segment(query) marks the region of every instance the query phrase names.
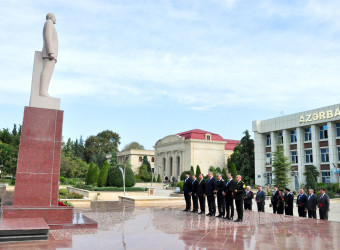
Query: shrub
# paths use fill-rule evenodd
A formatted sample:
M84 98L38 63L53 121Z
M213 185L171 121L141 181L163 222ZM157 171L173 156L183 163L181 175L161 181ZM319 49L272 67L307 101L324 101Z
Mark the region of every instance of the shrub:
M66 189L59 189L59 195L63 195L64 196L68 194L68 190Z
M108 178L108 186L119 187L123 187L123 180L121 170L120 172L119 166L115 166L117 167L110 167ZM126 168L125 179L125 186L127 187L131 187L135 185L136 181L134 175L134 174L131 168L127 166Z
M138 168L138 175L139 175L141 180L145 182L150 182L152 178L152 174L148 171L148 169L147 165L143 164Z
M95 189L92 191L122 191L125 189L122 187L96 187L92 188ZM146 191L146 188L142 187L126 187L126 191Z
M222 171L221 175L222 173L222 178L225 180L227 180L227 175L225 167L224 169L223 167Z
M199 165L197 165L196 170L196 177L198 178L201 173L201 170Z
M157 181L159 183L163 182L162 181L160 175L161 174L158 174Z
M96 185L97 185L100 172L100 171L97 165L95 163L91 178L91 184Z
M15 179L11 179L10 183L11 185L15 185Z
M66 198L69 199L83 199L84 197L84 195L73 192L71 193L66 195Z
M183 190L184 181L179 181L176 186L176 187L180 187L181 192L182 194Z
M93 173L95 165L92 161L89 165L89 166L85 179L85 183L88 185L92 184L91 181L91 180Z
M60 183L64 184L66 180L66 178L61 176L60 179Z
M190 171L184 171L183 171L180 176L180 180L182 181L186 179L185 175L187 172L191 173L190 174L191 177L194 173L193 168L192 166Z
M100 171L100 173L98 179L98 187L105 187L107 183L109 168L109 163L106 161L105 161Z
M294 196L298 195L297 194L297 192L295 191L293 191Z
M266 195L267 196L272 196L272 191L268 191Z

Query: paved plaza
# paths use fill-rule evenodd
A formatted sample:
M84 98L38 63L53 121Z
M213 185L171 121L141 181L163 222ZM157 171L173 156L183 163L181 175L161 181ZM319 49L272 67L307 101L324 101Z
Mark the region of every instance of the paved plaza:
M84 215L98 222L98 229L77 229L51 230L48 241L9 243L0 243L0 249L112 249L340 249L340 222L324 221L264 213L245 211L243 223L236 223L203 215L182 212L183 206L149 207L137 207L117 202L94 202L91 209L76 209L78 221Z

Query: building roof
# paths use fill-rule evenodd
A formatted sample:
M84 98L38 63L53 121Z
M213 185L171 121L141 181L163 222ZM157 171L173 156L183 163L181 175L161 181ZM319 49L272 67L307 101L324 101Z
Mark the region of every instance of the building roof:
M205 135L208 134L212 135L211 136L211 140L214 141L224 141L226 142L225 146L225 150L233 150L234 148L240 141L238 140L223 139L223 137L215 133L198 129L195 129L191 130L183 132L176 134L178 135L185 138L186 139L195 139L204 140L206 139Z

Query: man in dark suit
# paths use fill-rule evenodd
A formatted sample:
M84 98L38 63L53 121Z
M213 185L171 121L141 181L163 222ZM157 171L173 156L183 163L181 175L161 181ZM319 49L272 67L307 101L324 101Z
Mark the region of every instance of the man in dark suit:
M193 205L193 211L191 212L196 213L198 212L198 182L195 175L193 175L192 178L192 191L191 193Z
M306 212L307 200L308 200L306 195L303 189L300 189L300 193L297 198L296 204L298 208L298 211L299 217L306 217L306 214L307 210Z
M308 214L308 218L312 218L317 219L316 212L317 207L318 203L318 199L316 195L315 196L314 191L313 189L309 189L309 195L307 199L307 206Z
M234 195L236 207L238 215L237 221L236 219L235 222L242 222L243 220L243 207L244 197L245 185L243 181L242 182L242 177L241 175L237 175L236 178L237 184L236 182L236 187L234 191Z
M229 172L228 177L228 181L226 182L223 195L225 195L226 207L226 216L223 218L229 220L233 220L234 212L233 198L233 193L235 189L236 185L235 181L234 181L232 176Z
M200 206L201 212L198 214L205 214L205 209L206 191L206 182L205 182L203 174L200 174L199 176L198 189L198 194Z
M189 212L191 208L191 199L192 185L192 181L190 177L190 173L188 171L185 175L186 179L184 181L183 187L183 191L185 199L186 205L186 209L182 211Z
M245 192L244 203L244 210L248 210L252 211L252 200L254 197L254 195L252 191L250 189L252 188L249 186L245 187L247 188Z
M225 200L222 192L223 192L225 184L225 182L222 177L220 173L217 173L217 195L218 211L219 213L217 217L224 217L225 215Z
M294 196L291 192L290 194L290 190L291 189L287 188L285 190L286 193L284 197L285 209L285 215L289 215L293 216L293 206Z
M215 201L217 190L217 184L212 172L209 172L208 174L208 178L209 178L206 182L206 194L208 202L209 210L209 214L208 212L207 216L215 216L216 212L216 205Z
M274 187L274 188L271 199L271 205L273 209L273 212L274 214L277 213L278 198L279 194L278 188L276 184Z
M262 190L262 186L258 186L258 191L256 195L256 198L255 199L257 204L258 212L265 212L265 207L264 209L265 203L265 199L266 195L264 191Z
M329 206L330 208L330 201L329 196L325 193L325 189L323 188L321 188L320 193L319 201L318 208L319 206L319 211L320 219L323 220L328 220L328 212L330 211Z

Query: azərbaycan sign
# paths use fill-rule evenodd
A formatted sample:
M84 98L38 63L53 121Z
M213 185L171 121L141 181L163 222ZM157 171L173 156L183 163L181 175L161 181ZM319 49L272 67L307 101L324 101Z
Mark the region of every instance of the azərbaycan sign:
M306 123L319 120L329 119L337 117L340 117L340 109L338 108L334 110L320 111L322 112L308 114L300 117L300 123Z

